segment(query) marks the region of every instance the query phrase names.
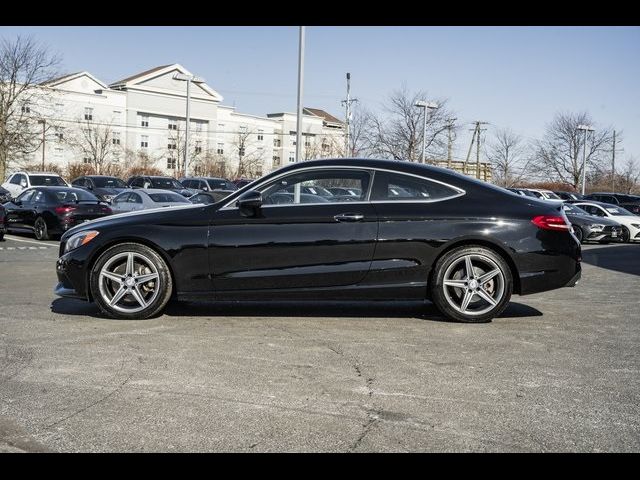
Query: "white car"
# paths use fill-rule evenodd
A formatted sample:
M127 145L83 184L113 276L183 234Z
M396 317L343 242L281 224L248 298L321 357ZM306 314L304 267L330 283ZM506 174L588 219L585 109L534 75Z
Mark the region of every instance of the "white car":
M592 215L608 218L617 222L623 226L623 242L640 242L640 216L636 215L625 209L616 205L593 201L579 201L577 202L570 202L574 205L578 206Z
M24 172L16 172L9 176L6 182L2 184L2 187L10 192L12 198L16 198L25 189L36 186L70 186L60 175L53 173L46 173L40 172L34 173Z
M549 190L543 189L538 189L526 188L521 190L526 190L533 193L536 197L542 200L557 202L563 202L563 199L553 192Z

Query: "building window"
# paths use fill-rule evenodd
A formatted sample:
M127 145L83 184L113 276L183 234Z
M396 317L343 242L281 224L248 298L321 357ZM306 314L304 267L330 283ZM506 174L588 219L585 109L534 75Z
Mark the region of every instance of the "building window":
M289 152L289 162L295 162L295 153L293 152Z
M321 147L323 151L324 152L328 151L330 147L328 143L325 141L323 141Z
M280 165L280 157L276 155L275 154L272 158L273 162L273 165Z
M168 149L171 150L176 150L177 148L177 144L175 139L169 139L168 144Z
M54 156L57 157L62 157L62 153L63 149L59 147L56 147L54 150Z
M245 155L245 147L239 147L239 156L242 157Z
M199 132L198 133L202 132L202 122L195 122L195 132Z
M308 137L304 139L304 144L305 148L307 148L311 147L311 141Z
M239 128L240 133L246 133L247 131L247 126L245 125L241 125Z
M91 158L89 157L83 157L83 163L86 164L90 164L91 162Z
M113 132L112 135L112 144L115 145L120 145L121 143L121 132Z
M168 124L168 129L171 130L177 130L177 120L175 119L169 119Z
M290 133L290 137L291 145L296 146L297 143L296 138L296 132L291 131Z
M141 118L141 127L149 127L149 116L147 115L142 115Z
M220 155L223 155L224 153L224 143L218 143L216 153Z
M264 139L264 130L260 129L258 130L257 139L259 141L263 141Z
M275 138L274 137L273 142L274 147L281 147L281 139L279 138Z
M84 120L88 121L92 121L93 119L93 108L89 107L85 107L84 112Z
M194 150L196 154L200 154L202 151L202 142L200 141L196 141Z
M168 159L167 157L167 169L173 170L176 169L176 159L174 158L169 157Z
M30 107L29 105L23 105L21 108L22 113L29 113L31 112Z
M148 135L142 135L140 144L141 148L147 148L148 146L148 139L149 139Z
M119 115L123 112L115 110L114 110L113 113L115 115Z
M63 127L59 127L55 129L54 135L59 143L60 142L63 141L64 137Z
M218 126L218 133L225 133L224 130L225 128L225 124L221 123L219 123Z

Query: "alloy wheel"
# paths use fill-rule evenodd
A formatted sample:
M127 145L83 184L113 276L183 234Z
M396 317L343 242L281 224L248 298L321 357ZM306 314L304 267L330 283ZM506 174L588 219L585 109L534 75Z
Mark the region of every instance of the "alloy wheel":
M443 282L444 297L451 307L462 314L472 316L482 315L494 309L502 301L505 291L505 280L503 272L497 263L489 257L479 254L464 255L453 261L445 271Z
M100 294L104 302L116 311L124 313L135 313L145 309L154 302L161 289L159 272L153 262L146 256L136 252L129 251L116 254L106 262L100 270L98 282Z

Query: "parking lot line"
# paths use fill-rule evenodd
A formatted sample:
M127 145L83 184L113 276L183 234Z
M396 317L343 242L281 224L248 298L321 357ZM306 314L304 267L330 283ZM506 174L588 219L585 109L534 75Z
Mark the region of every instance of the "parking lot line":
M59 245L56 243L51 243L40 241L33 241L15 237L11 235L5 235L5 239L21 242L28 243L36 244L37 245L42 246L43 244L52 247L56 247Z

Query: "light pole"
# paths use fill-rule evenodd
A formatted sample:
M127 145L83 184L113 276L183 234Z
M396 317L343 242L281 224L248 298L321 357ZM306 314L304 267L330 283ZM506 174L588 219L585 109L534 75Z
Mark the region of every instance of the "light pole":
M424 109L423 130L422 148L421 159L421 163L425 163L426 141L427 109L438 109L438 104L432 102L422 101L417 101L414 106Z
M42 136L42 172L46 171L45 170L45 141L46 123L46 119L42 119L37 121L38 124L42 124L43 125Z
M300 161L302 134L302 117L303 113L302 100L303 95L304 65L305 33L305 26L299 26L299 44L298 67L297 105L296 134L296 140L295 161L298 162Z
M583 160L582 170L582 190L581 192L583 196L585 194L586 176L586 155L587 133L589 131L593 131L595 130L592 126L588 125L578 125L577 130L584 130Z
M190 74L176 73L173 78L180 81L186 81L187 83L186 115L185 141L184 156L184 176L188 178L189 152L190 115L190 86L192 82L197 84L204 83L205 80Z

